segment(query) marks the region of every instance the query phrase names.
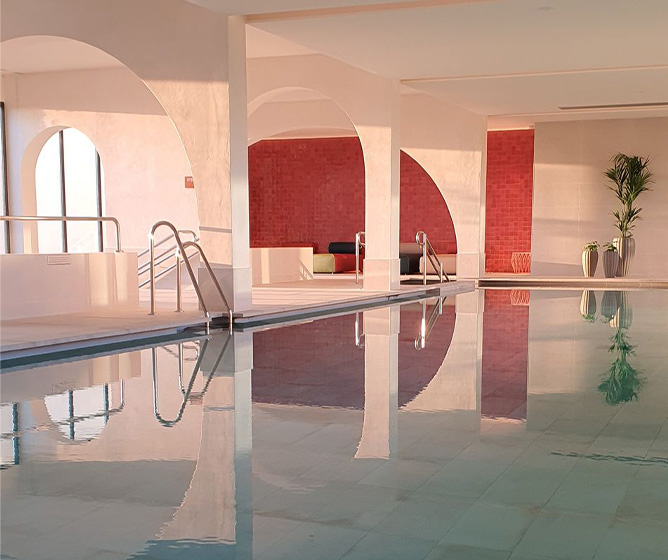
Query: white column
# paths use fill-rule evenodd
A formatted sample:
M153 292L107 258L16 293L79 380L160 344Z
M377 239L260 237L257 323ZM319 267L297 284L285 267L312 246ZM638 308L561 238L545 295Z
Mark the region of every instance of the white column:
M355 458L390 458L396 450L398 401L398 357L399 307L394 307L365 311L363 315L363 324L365 351L365 398L363 427L361 440Z
M251 304L251 284L249 226L248 164L247 153L247 107L245 19L240 16L229 16L227 30L227 62L228 72L226 93L228 109L227 120L209 132L228 136L226 160L221 162L220 172L229 176L217 183L224 185L229 184L229 195L224 187L217 192L210 192L208 185L202 185L198 193L198 203L201 222L200 231L203 247L212 262L215 274L235 311L247 309ZM207 306L212 310L225 311L206 272L200 267L199 276ZM227 218L220 223L215 218L219 213L221 205ZM206 223L209 215L214 217L214 223Z
M399 211L400 111L400 85L398 81L388 82L387 101L387 122L359 125L358 129L364 153L365 173L365 225L366 241L364 265L364 290L383 291L399 289Z

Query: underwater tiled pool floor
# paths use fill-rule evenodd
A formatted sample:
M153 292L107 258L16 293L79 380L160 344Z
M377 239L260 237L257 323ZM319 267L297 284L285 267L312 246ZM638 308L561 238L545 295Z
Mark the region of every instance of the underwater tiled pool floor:
M2 559L290 559L475 560L668 559L668 389L666 331L667 294L656 292L493 291L457 295L439 304L435 299L255 332L215 333L198 341L2 373Z

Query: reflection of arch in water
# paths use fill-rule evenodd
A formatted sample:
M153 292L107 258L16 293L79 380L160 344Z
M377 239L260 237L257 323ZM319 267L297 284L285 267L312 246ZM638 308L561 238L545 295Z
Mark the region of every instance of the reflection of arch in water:
M119 380L119 403L115 407L111 407L112 395L109 384L70 390L65 393L45 396L44 401L45 406L51 420L58 428L62 435L72 441L89 441L100 436L112 415L122 411L125 403L124 388L124 380Z
M254 336L253 402L263 403L345 408L363 410L365 402L365 358L363 345L356 347L355 342L363 330L363 324L355 326L355 314L318 320L316 322L257 332ZM456 319L454 306L446 305L434 326L425 349L415 350L415 338L419 334L422 317L422 304L416 303L401 305L399 347L398 403L400 407L407 405L423 391L438 372L448 352L452 338ZM429 308L438 301L432 298ZM303 385L308 385L310 389L304 392Z

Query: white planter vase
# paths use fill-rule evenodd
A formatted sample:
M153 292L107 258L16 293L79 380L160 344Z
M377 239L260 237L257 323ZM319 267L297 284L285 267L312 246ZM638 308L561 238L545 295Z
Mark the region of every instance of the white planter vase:
M624 277L628 275L631 265L633 259L635 254L636 246L635 239L631 236L626 237L615 238L613 242L618 249L619 257L619 263L617 272L617 276Z

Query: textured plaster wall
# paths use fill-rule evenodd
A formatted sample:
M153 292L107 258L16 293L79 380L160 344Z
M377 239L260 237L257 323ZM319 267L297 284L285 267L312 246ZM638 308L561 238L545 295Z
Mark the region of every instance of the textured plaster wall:
M185 189L184 177L192 173L182 144L171 122L146 86L127 69L119 68L3 76L3 95L6 99L10 178L10 203L13 214L31 215L36 213L34 185L34 161L45 140L60 127L74 127L85 133L95 144L100 154L105 176L105 214L120 219L124 251L147 248L150 225L161 219L171 220L179 229L198 230L199 224L195 189ZM21 246L20 237L15 238L14 251L36 251L36 239L26 235L26 244ZM104 246L115 248L115 230L108 226Z
M512 272L511 257L513 252L527 252L531 250L531 235L532 213L534 146L534 130L514 130L510 131L493 131L488 133L487 142L486 218L485 238L486 272Z
M536 124L535 173L532 236L532 275L582 276L581 253L583 245L592 240L609 241L617 235L610 212L618 207L618 202L611 191L606 188L607 180L602 173L610 166L610 158L617 152L651 157L656 182L652 191L644 194L638 201L643 210L642 217L634 231L637 246L635 259L629 277L644 278L668 278L668 250L664 241L668 236L668 118L644 118L591 121L542 123ZM599 265L596 276L603 277L603 266Z
M364 229L364 162L358 138L343 137L337 138L274 140L260 142L249 147L249 160L251 247L267 247L314 244L317 252L326 252L329 241L353 241L356 232ZM414 242L417 229L424 229L428 234L436 250L442 253L456 253L457 247L453 224L446 203L431 178L412 158L402 152L400 170L401 242Z

